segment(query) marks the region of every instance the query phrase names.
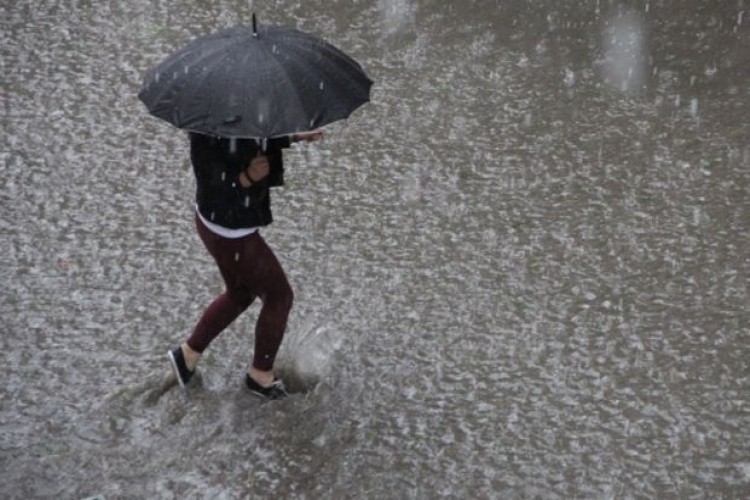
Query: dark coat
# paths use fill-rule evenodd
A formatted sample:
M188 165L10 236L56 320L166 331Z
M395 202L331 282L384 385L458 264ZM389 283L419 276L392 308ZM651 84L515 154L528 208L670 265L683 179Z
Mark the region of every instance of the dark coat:
M265 153L268 157L270 166L269 175L247 188L242 187L239 181L239 173L248 167L252 159L261 153L261 142L254 139L232 139L218 138L195 133L190 133L191 160L197 181L196 200L201 215L207 220L221 226L232 229L266 226L272 222L272 215L270 205L270 187L280 186L284 184L284 174L282 149L290 146L289 138L272 139L267 141Z

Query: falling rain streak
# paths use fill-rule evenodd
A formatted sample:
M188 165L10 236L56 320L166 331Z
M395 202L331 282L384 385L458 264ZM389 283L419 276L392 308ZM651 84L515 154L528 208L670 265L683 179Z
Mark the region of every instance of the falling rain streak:
M4 120L0 121L3 169L2 251L3 371L1 498L659 498L744 498L750 484L748 294L750 223L747 213L750 167L746 0L539 2L520 0L457 2L397 0L242 2L181 1L65 2L5 2L2 35ZM263 296L240 315L203 355L196 384L187 391L169 386L166 349L191 333L205 307L224 290L224 281L194 229L194 181L185 134L148 115L135 96L146 70L187 38L249 20L255 5L261 22L309 30L347 48L375 80L372 102L345 125L333 125L321 144L299 144L285 151L284 187L272 189L274 223L258 232L282 261L296 297L279 357L279 373L297 394L285 402L261 404L244 391ZM204 77L214 60L173 66L181 82ZM322 99L335 92L338 82L313 77L304 84ZM227 169L220 181L250 210L254 205ZM273 121L274 109L260 100L247 116ZM152 92L169 83L171 70L154 76Z

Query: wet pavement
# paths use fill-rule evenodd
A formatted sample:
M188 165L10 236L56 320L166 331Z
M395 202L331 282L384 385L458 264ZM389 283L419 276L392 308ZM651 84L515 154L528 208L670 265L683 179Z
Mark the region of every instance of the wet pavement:
M323 144L294 147L286 156L288 186L274 193L274 224L262 232L286 268L297 298L277 367L297 394L285 401L263 404L243 390L257 304L210 346L196 384L185 393L169 384L165 351L189 332L208 301L221 290L221 280L192 227L194 186L184 134L149 116L136 97L143 72L191 37L250 20L253 3L185 1L100 2L39 0L4 3L1 36L0 231L3 382L0 389L0 492L4 498L446 498L741 498L750 487L750 123L750 5L745 0L521 1L356 0L254 2L261 21L295 26L323 37L357 58L375 82L371 102L345 123L332 125Z

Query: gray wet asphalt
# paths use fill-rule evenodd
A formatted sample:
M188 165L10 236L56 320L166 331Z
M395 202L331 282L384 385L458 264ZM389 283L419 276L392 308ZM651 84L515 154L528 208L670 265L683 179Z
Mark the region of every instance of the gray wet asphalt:
M750 240L750 5L744 0L437 1L419 0L144 1L4 1L1 26L0 247L3 382L0 386L0 494L7 498L502 498L742 498L750 487ZM359 60L375 82L371 102L346 122L330 126L325 142L287 152L287 186L274 194L275 224L262 232L284 264L297 297L277 367L297 393L284 402L261 404L242 389L242 374L249 364L257 305L216 340L202 362L200 379L187 393L170 386L165 351L187 334L222 282L192 228L194 186L184 135L148 115L136 97L144 71L192 37L249 20L254 8L262 21L294 26L324 37Z

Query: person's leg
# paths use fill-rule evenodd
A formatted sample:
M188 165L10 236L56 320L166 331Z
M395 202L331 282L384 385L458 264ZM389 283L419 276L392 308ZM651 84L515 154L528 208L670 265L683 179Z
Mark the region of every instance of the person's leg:
M293 301L293 292L284 271L274 253L261 236L256 233L245 239L239 261L241 273L242 283L249 291L251 295L260 297L263 303L256 325L255 334L255 350L251 369L248 374L263 387L272 383L274 379L273 367L275 359L283 338Z
M188 370L194 370L200 356L212 341L242 313L250 306L254 297L242 283L239 267L238 257L243 245L242 238L233 240L221 237L213 233L204 226L200 220L196 217L197 230L205 246L216 262L226 286L226 290L215 298L204 311L202 315L189 338L181 346Z
M240 302L232 298L232 294L226 291L216 297L205 310L189 338L182 346L188 368L193 370L200 356L212 341L242 313L247 309L252 302L252 298L248 297Z
M293 293L285 274L277 258L261 236L256 233L237 239L228 239L211 233L196 216L198 232L206 247L218 265L226 285L226 291L215 298L205 311L188 340L180 346L188 369L193 371L200 355L216 336L248 308L256 296L261 298L263 305L256 324L255 337L255 351L252 366L247 374L260 385L267 386L274 381L273 365L285 331L288 317L293 301Z

